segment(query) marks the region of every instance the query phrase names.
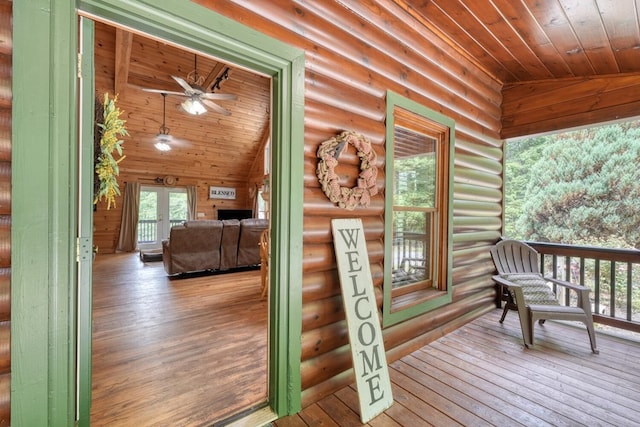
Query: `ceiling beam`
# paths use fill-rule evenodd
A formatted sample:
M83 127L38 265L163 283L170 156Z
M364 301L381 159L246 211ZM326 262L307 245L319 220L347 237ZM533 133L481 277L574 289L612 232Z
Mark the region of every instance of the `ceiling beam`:
M120 28L116 28L115 61L114 94L124 94L126 90L127 86L133 34Z
M221 74L224 69L226 65L222 62L218 62L212 69L210 73L207 76L203 85L204 88L208 90L211 86L217 77Z

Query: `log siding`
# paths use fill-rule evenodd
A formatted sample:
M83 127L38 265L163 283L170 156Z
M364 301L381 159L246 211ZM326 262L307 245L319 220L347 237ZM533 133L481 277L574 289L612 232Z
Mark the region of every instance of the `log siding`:
M384 245L385 108L385 92L389 89L453 119L456 125L454 168L454 229L453 303L385 329L383 333L388 354L394 360L439 335L491 309L494 299L493 284L489 278L492 268L487 248L500 236L502 171L500 129L501 85L453 51L433 34L417 24L400 8L390 1L339 2L310 2L299 4L280 0L249 6L240 1L198 1L204 6L304 50L306 54L305 121L305 165L303 282L302 286L303 304L301 370L304 407L352 381L346 322L342 308L330 227L331 217L363 217L376 298L382 304ZM315 174L319 144L344 130L355 130L369 137L378 155L378 184L380 192L368 207L347 211L334 206L322 192ZM346 174L341 186L354 186L359 160L352 150L341 155L338 173Z

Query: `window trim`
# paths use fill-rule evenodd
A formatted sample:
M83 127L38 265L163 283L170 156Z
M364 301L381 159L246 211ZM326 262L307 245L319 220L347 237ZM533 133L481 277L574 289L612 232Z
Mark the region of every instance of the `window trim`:
M385 198L385 236L384 243L385 251L383 297L383 327L389 326L430 311L452 302L453 228L453 191L455 136L455 121L418 103L391 91L387 91L386 102L386 155L385 188L392 189L394 184L394 141L395 119L394 113L397 107L423 117L430 122L435 122L448 131L448 165L447 188L441 190L445 192L443 199L447 201L447 207L442 209L447 218L447 228L442 239L446 244L445 252L438 252L438 256L435 262L440 264L439 269L445 277L439 281L440 287L444 285L447 289L438 290L433 288L414 291L402 296L401 301L393 306L392 289L392 252L393 230L393 190L386 191Z

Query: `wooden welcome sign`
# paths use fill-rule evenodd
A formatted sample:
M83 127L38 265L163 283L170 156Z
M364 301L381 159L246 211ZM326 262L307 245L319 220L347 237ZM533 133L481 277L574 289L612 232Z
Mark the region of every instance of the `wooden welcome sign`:
M332 219L332 227L336 257L348 327L354 371L359 398L361 422L364 424L391 406L393 399L382 335L364 235L361 219Z

